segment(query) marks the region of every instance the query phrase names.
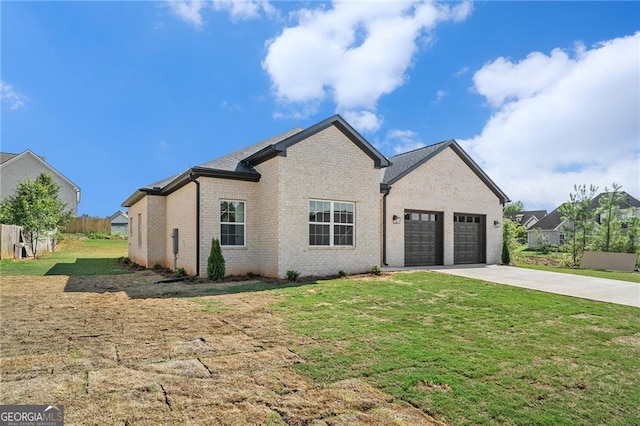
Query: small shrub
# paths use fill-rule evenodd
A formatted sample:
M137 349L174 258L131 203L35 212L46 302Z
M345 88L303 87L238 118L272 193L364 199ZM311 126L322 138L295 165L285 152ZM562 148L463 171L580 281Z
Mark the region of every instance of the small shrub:
M110 233L101 231L89 231L87 234L87 238L92 239L111 239L112 237Z
M511 257L509 248L508 244L504 241L502 249L502 254L501 259L503 264L508 266L511 262Z
M339 277L346 277L347 275L347 273L345 271L341 270L338 273Z
M119 259L119 261L124 265L130 265L131 263L131 261L128 257L124 256Z
M153 266L153 270L157 271L163 269L163 266L159 263L155 263Z
M208 258L207 273L209 280L214 281L219 281L225 278L226 272L225 262L220 245L219 240L213 237L210 254Z
M380 275L382 271L378 265L374 265L370 268L369 272L373 275Z
M176 269L175 273L176 277L186 277L187 275L187 273L185 269L181 267L180 267Z
M298 271L292 270L288 270L286 273L287 280L293 282L295 282L298 278L300 274Z

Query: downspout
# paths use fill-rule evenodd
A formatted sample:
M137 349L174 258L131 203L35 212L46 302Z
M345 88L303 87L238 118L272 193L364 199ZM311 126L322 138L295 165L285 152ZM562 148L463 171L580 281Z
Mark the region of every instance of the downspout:
M383 266L388 266L386 259L387 234L387 197L390 191L390 187L386 187L384 190L383 201L383 232L382 239L383 237L382 246L382 258Z
M200 209L201 211L200 202L200 182L196 178L194 172L190 172L189 179L196 184L196 276L199 277L200 275L200 220Z

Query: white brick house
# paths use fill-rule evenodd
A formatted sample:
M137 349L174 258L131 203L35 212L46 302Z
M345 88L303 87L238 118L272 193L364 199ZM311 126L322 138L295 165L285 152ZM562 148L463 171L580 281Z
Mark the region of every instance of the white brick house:
M178 175L136 191L122 205L129 208L129 258L149 268L157 264L172 268L183 268L191 275L205 275L212 238L220 239L229 275L254 274L283 277L289 269L305 275L330 275L343 271L350 273L368 271L374 264L391 266L465 263L498 263L500 254L502 205L509 200L453 140L388 159L382 155L337 114L306 129L298 128L188 170ZM424 224L420 219L438 218L443 225ZM421 244L438 233L443 234L435 243ZM433 257L432 250L443 252Z

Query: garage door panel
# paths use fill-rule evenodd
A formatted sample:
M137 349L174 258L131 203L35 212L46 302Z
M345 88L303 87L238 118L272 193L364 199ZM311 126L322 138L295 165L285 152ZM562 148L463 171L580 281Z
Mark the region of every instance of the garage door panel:
M443 243L442 220L441 213L431 212L417 212L405 212L405 266L420 266L442 264Z
M484 229L485 219L484 215L472 215L454 214L454 264L485 263L485 233Z

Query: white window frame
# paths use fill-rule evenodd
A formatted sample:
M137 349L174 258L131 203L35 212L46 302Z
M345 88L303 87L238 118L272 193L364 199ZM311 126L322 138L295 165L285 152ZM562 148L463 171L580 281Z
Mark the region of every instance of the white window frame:
M137 218L137 239L138 247L141 248L143 244L142 237L142 213L138 213Z
M308 225L323 225L329 226L329 245L321 244L311 244L309 231L309 226L307 232L308 239L307 240L309 247L315 248L316 247L356 247L356 206L354 202L346 201L339 201L315 199L309 199L307 205ZM324 222L312 221L310 216L311 210L311 203L313 202L330 203L330 207L329 222ZM350 226L352 229L352 244L335 244L335 226ZM352 223L335 222L336 204L346 204L352 206Z
M247 241L247 228L246 224L247 220L247 204L245 200L219 199L219 223L220 241L221 247L228 248L241 248L246 247ZM222 244L222 229L223 225L232 225L237 226L241 225L243 228L243 244L231 244L233 245L226 244ZM223 212L222 207L223 203L243 203L243 222L224 222L222 219Z

